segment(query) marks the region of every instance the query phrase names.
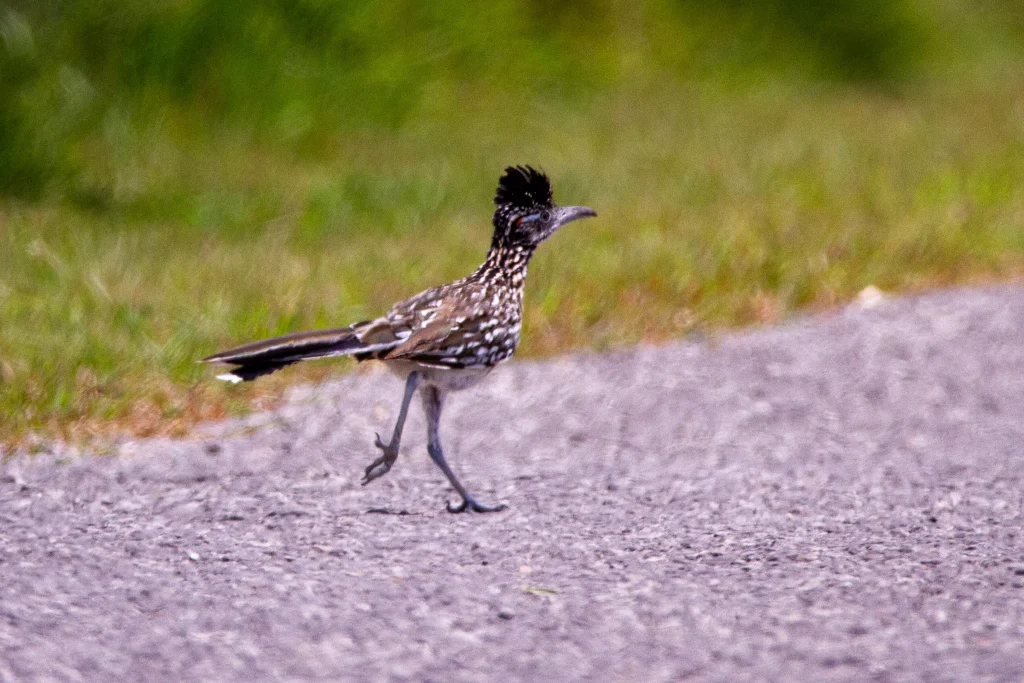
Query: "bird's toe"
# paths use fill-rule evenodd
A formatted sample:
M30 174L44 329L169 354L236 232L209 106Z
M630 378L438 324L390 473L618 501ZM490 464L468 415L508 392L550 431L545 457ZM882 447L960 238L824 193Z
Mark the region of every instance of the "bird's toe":
M395 459L386 455L378 458L365 468L364 472L364 476L361 483L365 485L389 472Z
M446 508L449 513L455 514L469 511L481 513L488 512L496 512L504 510L507 506L505 504L485 505L480 503L471 497L466 497L458 505L452 505L449 501L446 505Z

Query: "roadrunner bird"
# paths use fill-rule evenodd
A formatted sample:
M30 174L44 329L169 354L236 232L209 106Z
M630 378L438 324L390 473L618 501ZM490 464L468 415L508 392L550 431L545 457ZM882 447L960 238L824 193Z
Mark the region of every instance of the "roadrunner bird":
M560 207L554 204L548 176L527 165L506 168L495 194L494 231L491 246L484 263L470 275L455 282L430 289L394 305L384 316L337 329L302 332L240 346L205 358L204 362L222 362L236 366L218 378L233 382L248 381L303 360L348 355L360 360L380 360L405 380L405 391L391 440L384 444L378 433L375 444L383 453L364 470L363 485L387 473L396 461L407 412L414 393L420 390L428 425L428 453L463 500L458 505L446 504L449 512L502 510L505 505L483 505L465 490L445 460L439 433L439 423L446 393L474 385L500 363L510 358L519 344L522 316L523 289L529 262L536 248L567 222L597 215L592 209L580 206Z

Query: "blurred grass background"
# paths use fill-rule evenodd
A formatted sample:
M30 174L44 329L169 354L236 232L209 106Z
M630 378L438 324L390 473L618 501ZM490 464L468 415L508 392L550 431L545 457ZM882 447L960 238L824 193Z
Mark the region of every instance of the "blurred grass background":
M481 6L452 2L213 0L0 0L0 442L119 431L181 433L192 423L274 399L286 384L348 369L344 362L290 369L252 387L221 387L195 359L228 345L305 328L331 326L380 314L392 301L472 271L487 250L494 184L507 163L539 164L553 177L557 201L593 205L601 218L571 226L538 253L528 285L524 356L677 337L696 329L772 321L795 310L824 308L848 300L869 283L890 291L1019 276L1024 267L1024 10L1016 0L720 0L493 0Z

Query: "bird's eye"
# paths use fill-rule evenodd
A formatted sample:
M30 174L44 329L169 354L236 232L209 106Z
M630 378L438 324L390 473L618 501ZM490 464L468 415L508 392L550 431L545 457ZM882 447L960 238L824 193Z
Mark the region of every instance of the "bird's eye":
M540 214L540 218L541 222L547 222L551 219L551 215L550 211L544 211Z

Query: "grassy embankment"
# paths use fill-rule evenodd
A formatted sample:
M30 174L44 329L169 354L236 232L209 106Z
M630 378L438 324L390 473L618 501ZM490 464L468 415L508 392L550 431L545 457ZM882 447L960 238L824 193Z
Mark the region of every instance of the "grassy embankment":
M889 292L1014 277L1024 271L1024 81L1007 80L1009 57L976 61L951 77L906 80L823 77L813 70L762 79L743 64L729 66L725 85L702 76L670 79L615 52L616 77L589 74L580 90L560 91L554 79L536 87L436 74L399 115L330 121L310 96L298 96L246 118L198 89L178 96L148 82L131 91L121 73L105 81L95 59L77 70L38 67L35 85L21 86L25 107L8 112L7 161L23 169L8 182L0 221L0 444L35 434L77 437L113 431L180 433L197 420L218 417L276 397L285 385L348 369L346 362L308 364L249 387L221 386L195 359L230 344L311 327L331 326L376 315L398 298L471 271L487 249L492 190L503 164L532 162L552 174L558 200L595 206L600 219L571 226L539 252L529 282L522 354L534 356L680 337L695 329L774 321L796 310L826 308L848 300L869 283ZM31 119L53 83L65 97L87 102L48 129ZM35 135L62 153L14 148ZM28 49L9 36L7 61ZM25 21L37 44L46 31Z

